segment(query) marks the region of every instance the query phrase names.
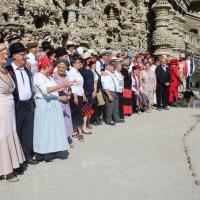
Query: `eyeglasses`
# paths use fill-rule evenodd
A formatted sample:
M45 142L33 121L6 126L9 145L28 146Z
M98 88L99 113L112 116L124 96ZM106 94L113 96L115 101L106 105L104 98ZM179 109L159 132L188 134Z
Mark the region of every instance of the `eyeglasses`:
M6 52L0 52L0 55L8 55L8 53Z
M28 54L24 53L19 53L16 55L25 56Z

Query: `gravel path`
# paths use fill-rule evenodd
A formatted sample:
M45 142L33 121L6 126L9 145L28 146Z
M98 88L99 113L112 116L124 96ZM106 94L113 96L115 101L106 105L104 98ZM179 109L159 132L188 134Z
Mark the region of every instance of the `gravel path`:
M84 143L75 142L75 148L71 151L71 155L68 160L64 161L57 160L52 163L42 163L36 166L30 166L24 176L20 176L20 183L9 183L5 181L0 181L0 200L100 200L200 200L200 187L195 184L196 177L193 177L188 165L187 158L184 148L184 135L197 120L200 120L200 109L177 108L173 108L168 111L156 111L126 118L126 123L111 127L105 125L100 127L95 128L94 134L90 136L86 136ZM197 125L195 129L187 136L186 143L196 172L200 177L200 125Z

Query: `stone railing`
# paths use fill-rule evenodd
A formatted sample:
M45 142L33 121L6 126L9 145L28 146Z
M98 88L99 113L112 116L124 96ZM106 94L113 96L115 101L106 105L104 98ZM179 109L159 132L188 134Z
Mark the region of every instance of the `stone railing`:
M200 36L199 36L194 33L187 31L185 34L185 39L186 45L190 47L195 51L195 50L198 51L200 50Z

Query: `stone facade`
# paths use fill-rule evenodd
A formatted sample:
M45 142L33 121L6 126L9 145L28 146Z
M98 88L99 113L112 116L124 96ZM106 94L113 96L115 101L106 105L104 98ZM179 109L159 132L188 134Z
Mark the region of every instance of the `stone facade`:
M86 47L96 48L103 47L117 49L139 51L152 51L156 56L164 53L174 57L178 57L187 50L192 52L197 60L200 60L200 0L173 0L1 0L0 13L0 37L6 38L11 32L16 32L22 35L26 40L35 39L40 41L47 40L57 44L65 44L69 39Z

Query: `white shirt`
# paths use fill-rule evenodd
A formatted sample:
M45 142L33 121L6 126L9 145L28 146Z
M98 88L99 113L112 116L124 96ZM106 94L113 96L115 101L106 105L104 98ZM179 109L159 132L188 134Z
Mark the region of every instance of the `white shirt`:
M166 72L166 68L169 66L166 65L161 67L164 69L165 73Z
M84 91L83 87L84 81L82 76L78 70L73 67L71 67L70 71L68 73L69 81L79 81L80 83L79 85L75 86L71 86L72 93L78 95L78 96L82 96L84 95Z
M128 68L128 72L131 73L132 71L132 69L134 65L132 62Z
M28 59L27 59L31 66L31 71L33 75L36 73L37 73L37 62L35 58L35 55L32 53L30 53L27 55Z
M187 76L191 75L190 74L191 68L191 60L189 59L190 60L186 60L187 66Z
M104 90L108 90L114 92L118 91L117 90L116 79L115 81L116 77L115 79L114 74L106 70L105 71L105 75L104 73L101 77L101 80L102 86Z
M102 60L100 61L102 62L98 61L96 63L96 71L100 77L102 74L102 70L101 72L102 67L101 62L104 64L106 63Z
M124 88L124 79L123 75L119 72L115 70L114 76L115 78L116 86L117 90L115 90L119 93L123 93L122 92Z
M95 70L93 68L92 71L94 75L94 80L97 81L99 80L97 79L99 79L97 74Z
M32 96L32 92L30 84L30 81L28 76L25 70L23 69L25 68L18 68L18 66L14 64L14 63L13 61L12 65L14 72L16 76L17 82L18 91L19 95L19 100L21 101L25 101L30 100Z
M52 77L49 78L42 74L42 73L39 72L35 74L33 78L33 82L35 91L35 96L36 98L47 99L54 99L58 97L59 96L58 92L54 91L54 92L48 94L47 92L47 88L50 87L56 86L57 84Z

